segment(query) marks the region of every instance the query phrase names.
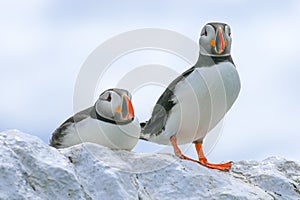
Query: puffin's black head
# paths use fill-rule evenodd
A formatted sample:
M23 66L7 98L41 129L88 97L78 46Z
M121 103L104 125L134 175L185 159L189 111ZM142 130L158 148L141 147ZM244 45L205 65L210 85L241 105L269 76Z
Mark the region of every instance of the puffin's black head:
M201 32L200 41L199 39L200 47L200 54L204 55L213 56L226 56L230 55L231 45L231 31L230 26L224 23L221 23L217 22L215 23L207 23L203 28Z

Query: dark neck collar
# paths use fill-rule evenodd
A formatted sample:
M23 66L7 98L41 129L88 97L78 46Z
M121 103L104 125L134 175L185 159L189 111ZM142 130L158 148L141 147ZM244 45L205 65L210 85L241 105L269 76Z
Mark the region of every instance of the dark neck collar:
M210 66L221 63L222 62L232 62L230 63L234 64L232 59L231 55L225 56L210 56L199 54L199 56L198 60L196 64L196 67L209 66Z
M114 120L106 118L97 113L96 108L95 110L95 106L93 110L92 109L91 117L95 119L96 119L109 123L119 125L124 125L128 124L134 120L134 118L131 120L120 122L118 122Z

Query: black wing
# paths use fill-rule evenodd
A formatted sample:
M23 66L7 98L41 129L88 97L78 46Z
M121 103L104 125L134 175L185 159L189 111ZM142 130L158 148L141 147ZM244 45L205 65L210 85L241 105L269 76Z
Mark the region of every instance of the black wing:
M69 118L55 130L50 141L50 146L56 147L57 148L61 147L62 141L65 135L66 135L65 131L67 128L69 126L75 123L75 122L79 122L87 118L87 117L91 117L96 118L94 108L93 106L82 111L77 113L73 116Z
M146 122L145 123L141 123L142 129L141 139L145 139L146 140L153 135L158 135L164 130L169 113L170 115L170 110L176 105L177 99L176 101L176 96L174 94L174 90L177 84L186 78L190 73L194 71L194 67L193 67L186 71L170 83L170 84L166 89L162 95L161 95L153 109L151 118Z

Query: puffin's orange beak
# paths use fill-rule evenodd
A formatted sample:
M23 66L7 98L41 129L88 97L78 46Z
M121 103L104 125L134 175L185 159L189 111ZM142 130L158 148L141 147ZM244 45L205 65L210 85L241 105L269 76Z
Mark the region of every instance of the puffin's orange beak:
M127 119L131 119L134 118L134 109L131 101L129 97L127 96L126 95L127 107L128 113L126 117Z
M217 28L216 36L215 40L212 40L211 42L211 46L215 47L216 51L218 54L222 54L224 51L227 44L226 44L223 34L223 29L220 27Z
M115 111L118 113L121 113L123 119L126 120L133 119L134 117L134 111L132 103L129 97L125 95L124 94L122 101L123 101L122 103L122 107L118 106Z

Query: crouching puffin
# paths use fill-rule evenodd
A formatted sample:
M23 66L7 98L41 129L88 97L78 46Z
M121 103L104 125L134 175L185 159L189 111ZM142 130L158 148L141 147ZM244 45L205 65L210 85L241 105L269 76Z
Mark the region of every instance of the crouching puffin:
M237 98L240 90L240 81L238 73L231 56L231 31L229 25L222 23L209 23L204 26L199 40L200 46L200 51L197 63L170 83L155 105L150 119L144 123L141 123L142 131L140 138L149 141L161 144L171 144L174 149L174 153L180 158L197 162L209 168L227 171L231 168L232 163L216 164L209 163L203 152L202 147L203 140L210 130L214 128L220 121L231 107ZM191 159L183 154L177 144L185 144L194 142L198 156L198 160Z
M50 145L57 148L63 148L85 142L95 143L114 149L119 149L130 150L137 144L140 134L141 129L138 121L134 115L134 111L131 100L131 96L128 91L122 89L118 89L108 89L101 94L95 104L91 107L79 112L65 121L61 126L56 129L51 138Z

